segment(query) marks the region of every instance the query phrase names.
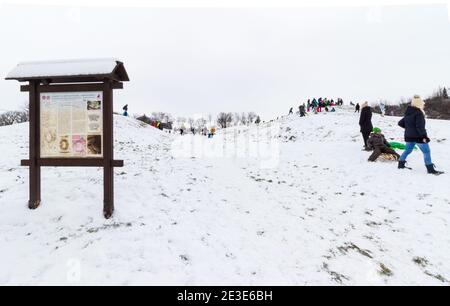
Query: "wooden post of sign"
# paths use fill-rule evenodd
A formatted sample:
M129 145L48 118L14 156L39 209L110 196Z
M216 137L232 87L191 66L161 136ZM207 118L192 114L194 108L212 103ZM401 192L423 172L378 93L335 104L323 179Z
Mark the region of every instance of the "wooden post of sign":
M104 165L104 214L105 218L110 218L114 211L114 187L113 146L113 102L112 85L110 80L106 79L104 82L103 97L103 101L104 105L103 110L103 127L104 125L103 134L104 142L103 146L104 152L103 151Z
M38 162L40 158L40 106L38 89L39 81L30 81L29 84L30 89L29 94L29 114L30 118L29 127L29 156L30 160L29 173L29 201L28 205L30 209L35 209L39 207L41 202L41 177L40 166Z

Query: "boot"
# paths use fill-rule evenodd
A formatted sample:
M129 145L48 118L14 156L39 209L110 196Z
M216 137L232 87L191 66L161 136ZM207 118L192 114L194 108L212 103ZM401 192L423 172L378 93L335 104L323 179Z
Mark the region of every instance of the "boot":
M406 161L399 161L398 164L398 169L407 169L412 170L412 168L408 167L406 167Z
M435 165L433 164L429 165L426 165L427 171L429 174L438 175L444 174L445 173L441 171L437 171L435 168Z

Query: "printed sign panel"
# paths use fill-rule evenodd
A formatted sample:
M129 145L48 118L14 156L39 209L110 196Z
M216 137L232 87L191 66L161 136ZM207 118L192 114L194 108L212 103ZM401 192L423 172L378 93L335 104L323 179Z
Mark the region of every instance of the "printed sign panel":
M40 119L41 139L40 148L41 158L103 158L103 120L102 116L103 100L103 92L65 92L63 93L40 93Z

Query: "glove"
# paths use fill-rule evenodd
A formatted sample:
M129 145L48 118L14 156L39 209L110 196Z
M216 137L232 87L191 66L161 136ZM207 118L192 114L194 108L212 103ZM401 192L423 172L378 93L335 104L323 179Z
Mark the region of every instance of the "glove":
M426 137L424 138L424 142L428 144L428 142L429 144L431 140L429 139L431 138Z

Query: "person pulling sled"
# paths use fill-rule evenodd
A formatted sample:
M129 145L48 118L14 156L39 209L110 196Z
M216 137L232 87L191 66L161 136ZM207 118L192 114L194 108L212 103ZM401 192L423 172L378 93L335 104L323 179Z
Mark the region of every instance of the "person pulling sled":
M416 144L423 153L425 165L429 174L440 175L444 173L444 172L436 170L431 158L431 152L429 144L430 143L430 139L427 134L426 128L425 111L424 112L425 102L417 94L413 99L410 106L406 110L404 117L399 121L398 125L405 129L405 135L406 147L404 153L400 156L398 167L400 169L410 168L406 167L406 159L413 151Z

